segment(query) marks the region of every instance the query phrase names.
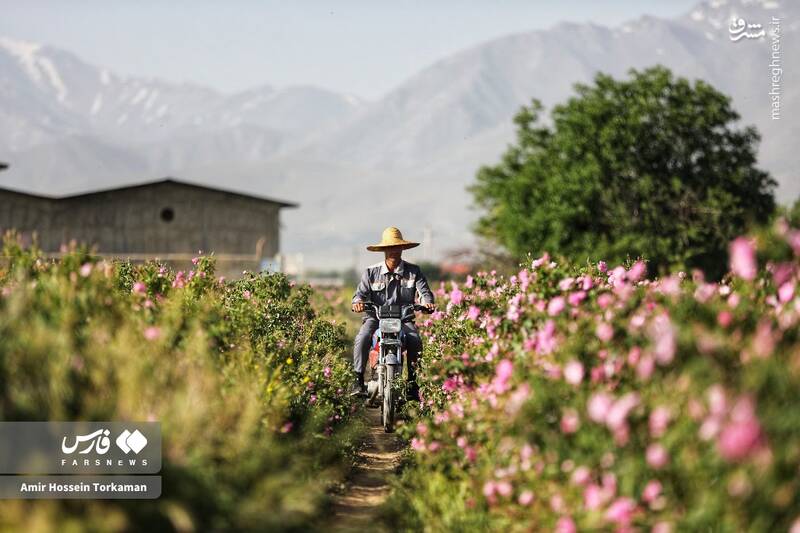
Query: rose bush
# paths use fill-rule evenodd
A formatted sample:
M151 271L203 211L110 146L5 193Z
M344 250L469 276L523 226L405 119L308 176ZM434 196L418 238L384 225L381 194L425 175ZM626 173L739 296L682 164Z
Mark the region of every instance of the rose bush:
M100 260L80 248L68 249L57 262L8 238L0 267L0 420L127 420L160 421L163 435L163 497L153 501L0 501L0 529L13 530L186 530L308 529L315 523L326 501L326 489L348 467L359 424L347 424L355 407L344 391L350 380L349 364L342 356L348 344L343 327L319 317L309 303L310 288L293 286L282 274L249 274L230 282L215 277L213 257L197 257L189 270L176 272L155 263L140 265Z
M707 282L701 272L677 273L655 280L647 279L644 261L612 267L603 263L572 266L541 256L508 278L484 271L462 283L439 287L439 296L447 305L425 325L425 347L419 374L422 400L417 419L403 427L413 451L389 516L394 523L409 529L527 531L800 531L800 342L798 282L800 271L800 232L781 220L772 229L731 243L731 272L719 282Z

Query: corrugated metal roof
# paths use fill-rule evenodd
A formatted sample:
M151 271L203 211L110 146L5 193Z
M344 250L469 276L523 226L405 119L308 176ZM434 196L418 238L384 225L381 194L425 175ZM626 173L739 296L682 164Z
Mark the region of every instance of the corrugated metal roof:
M38 193L33 193L17 189L6 188L0 187L0 191L8 191L33 197L56 200L85 197L112 191L122 191L130 189L147 187L167 183L171 183L193 188L209 190L262 200L278 204L283 207L288 208L292 208L299 207L299 204L282 200L272 198L246 191L189 182L170 177L162 179L121 185L105 188L100 188L82 192L57 195L50 195ZM0 170L2 170L4 164L0 162Z

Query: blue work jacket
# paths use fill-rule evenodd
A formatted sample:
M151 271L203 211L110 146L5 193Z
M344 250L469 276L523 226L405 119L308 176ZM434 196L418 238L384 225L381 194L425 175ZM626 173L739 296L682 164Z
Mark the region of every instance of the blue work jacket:
M377 305L406 305L414 303L418 293L419 295L419 304L434 303L434 296L424 275L418 265L401 260L400 264L395 268L394 272L389 272L384 261L370 266L364 271L352 300L353 303L360 302L371 302ZM414 313L412 308L404 309L403 320L414 319ZM374 312L367 311L368 315L374 316Z

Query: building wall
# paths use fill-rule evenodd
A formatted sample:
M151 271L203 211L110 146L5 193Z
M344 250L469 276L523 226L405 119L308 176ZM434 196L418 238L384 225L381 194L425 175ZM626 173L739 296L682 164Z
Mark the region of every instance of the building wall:
M25 244L30 244L34 233L42 234L49 231L53 200L47 199L0 189L0 233L4 234L8 230L14 229L21 235Z
M259 241L264 239L260 257L273 257L279 250L279 204L266 200L176 183L165 182L53 200L0 190L0 229L16 228L27 234L35 230L38 234L40 247L45 251L54 252L71 240L95 245L99 253L120 254L151 254L213 252L217 254L254 255ZM172 210L172 220L164 220L165 210Z

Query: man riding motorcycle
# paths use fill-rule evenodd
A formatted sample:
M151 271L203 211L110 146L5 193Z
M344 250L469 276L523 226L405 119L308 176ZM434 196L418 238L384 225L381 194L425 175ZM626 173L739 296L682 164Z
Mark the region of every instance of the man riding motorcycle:
M388 227L383 231L381 243L367 246L368 251L384 252L384 261L371 266L364 271L352 300L352 311L357 312L365 311L364 302L371 302L377 305L409 305L414 303L417 293L420 297L420 303L430 310L434 310L434 296L423 273L417 265L401 260L402 250L417 247L419 243L404 240L400 230L395 227ZM373 311L367 310L360 329L355 339L353 355L354 381L351 395L365 395L364 374L373 335L380 325ZM412 307L405 308L402 320L402 330L405 337L408 364L409 396L413 399L418 399L418 390L416 382L416 363L422 348L421 340L414 321L415 315Z

